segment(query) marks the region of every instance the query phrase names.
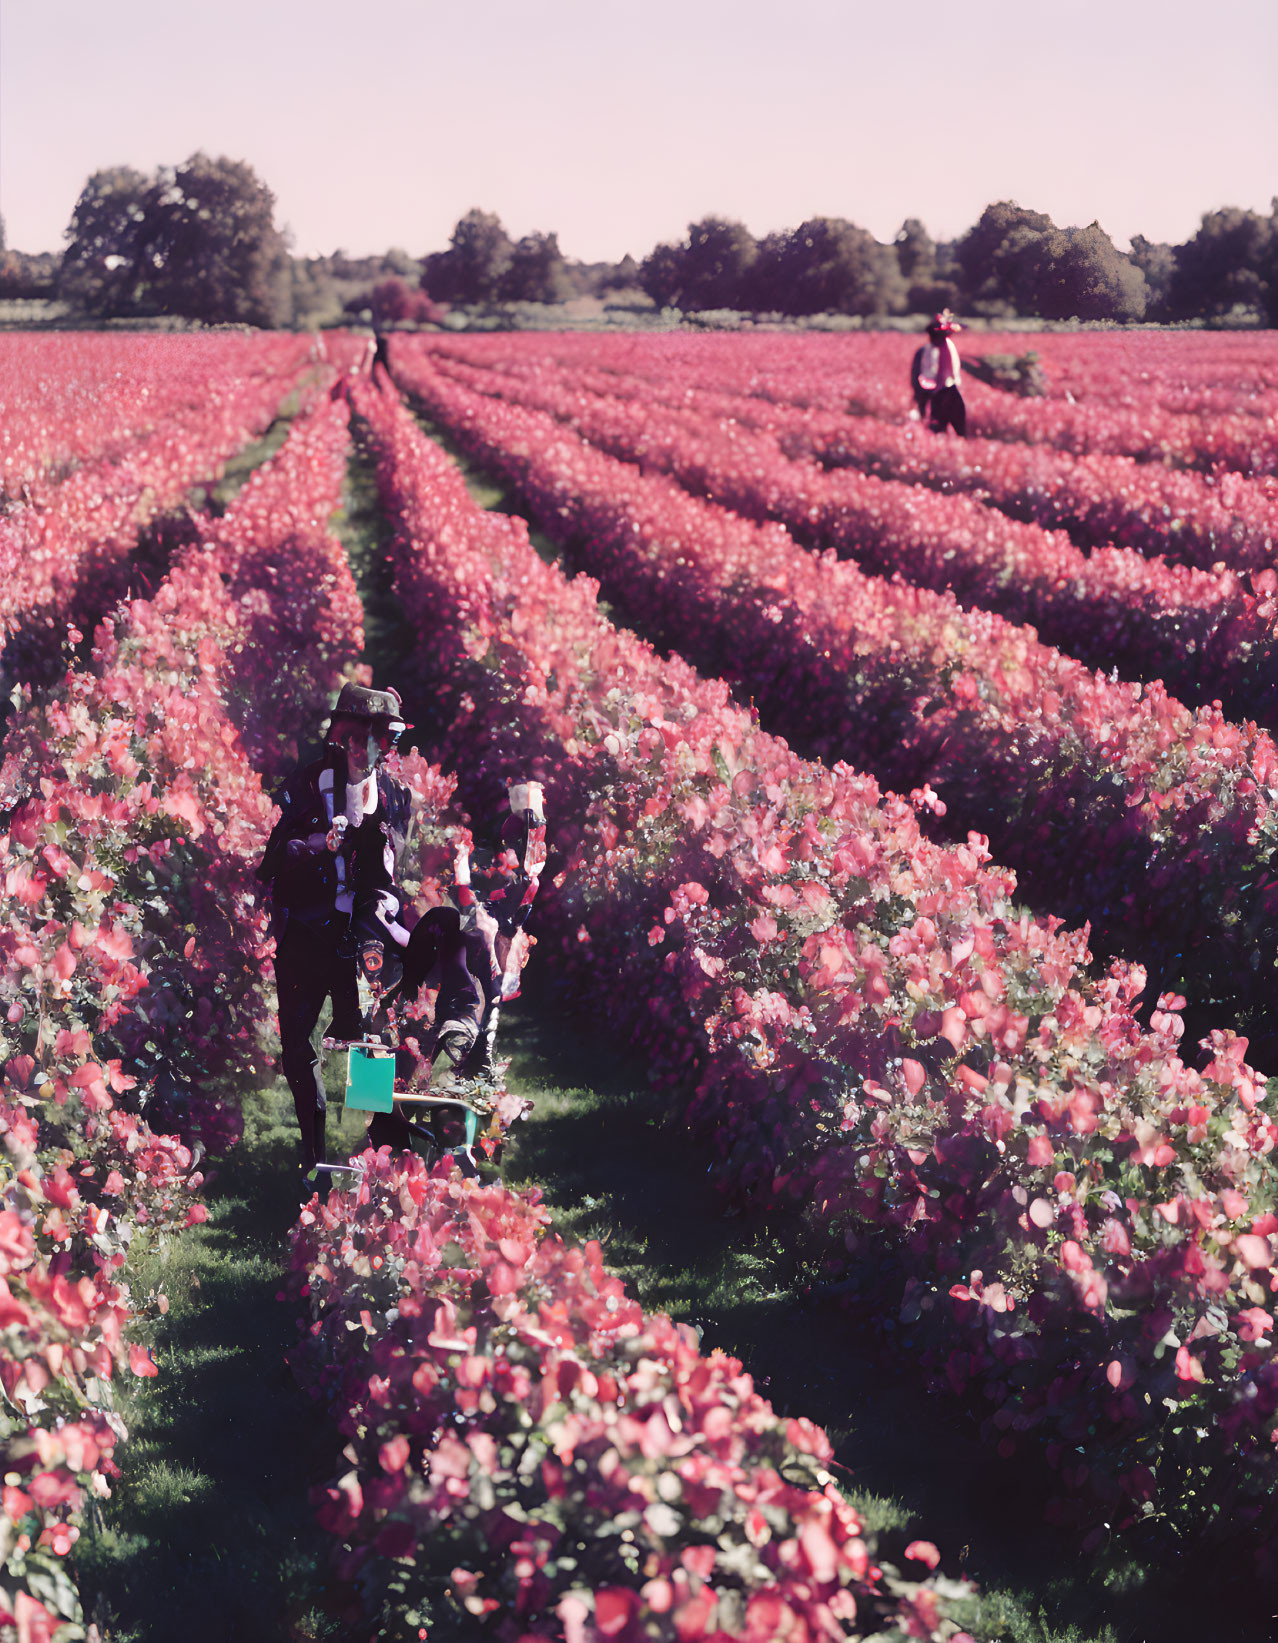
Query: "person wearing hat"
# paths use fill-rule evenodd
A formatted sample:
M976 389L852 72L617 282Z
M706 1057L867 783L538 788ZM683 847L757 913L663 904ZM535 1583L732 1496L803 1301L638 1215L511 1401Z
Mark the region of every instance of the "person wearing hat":
M914 353L911 370L911 384L916 406L916 416L926 421L933 431L940 432L951 426L960 437L966 436L966 412L960 388L961 364L957 348L952 339L953 332L961 328L946 309L935 315L927 329L927 342Z
M270 836L256 875L270 890L283 1071L293 1097L300 1132L303 1174L309 1175L325 1158L325 1093L312 1036L326 1001L332 1001L331 1037L358 1038L362 1033L356 951L351 929L366 919L368 909L400 904L393 884L396 862L406 840L411 812L410 792L381 766L406 726L397 692L346 684L331 714L323 755L288 778L278 798L281 813Z

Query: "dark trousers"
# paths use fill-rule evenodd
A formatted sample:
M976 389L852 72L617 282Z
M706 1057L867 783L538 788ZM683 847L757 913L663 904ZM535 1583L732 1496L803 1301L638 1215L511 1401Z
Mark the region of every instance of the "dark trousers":
M356 958L338 953L344 929L330 925L317 927L290 920L279 942L275 962L281 1044L281 1065L294 1100L302 1144L303 1167L308 1170L324 1159L325 1093L312 1037L327 999L332 999L331 1036L342 1038L359 1037L361 1028Z
M430 909L414 929L404 959L404 990L407 998L415 998L422 984L438 984L434 1021L435 1035L447 1035L461 1054L470 1049L479 1033L490 991L493 964L484 935L477 929L462 930L460 915L451 906Z
M966 437L966 420L965 405L959 389L953 385L937 389L930 395L929 424L933 431L941 432L951 426L960 437Z
M480 1046L490 1015L495 1033L496 1019L493 1009L498 983L492 978L493 962L485 936L477 929L462 930L460 914L450 906L430 909L415 927L403 958L404 997L412 1001L422 985L438 986L433 1024L421 1047L430 1061L442 1051L455 1066L460 1066ZM396 1107L393 1113L375 1115L367 1135L372 1147L388 1145L397 1152L411 1147L412 1127L404 1108Z

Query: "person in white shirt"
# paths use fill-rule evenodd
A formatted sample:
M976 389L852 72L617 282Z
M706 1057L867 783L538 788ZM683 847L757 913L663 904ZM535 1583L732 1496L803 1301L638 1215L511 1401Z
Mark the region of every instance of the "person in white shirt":
M961 361L951 333L961 328L947 311L936 314L928 327L926 343L914 353L911 370L911 385L915 400L917 417L925 421L934 432L943 432L951 426L960 437L966 436L966 413L961 391Z

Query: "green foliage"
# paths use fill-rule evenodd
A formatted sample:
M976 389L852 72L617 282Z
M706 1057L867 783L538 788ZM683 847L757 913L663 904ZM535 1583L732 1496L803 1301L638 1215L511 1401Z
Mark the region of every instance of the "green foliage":
M1176 270L1169 283L1168 304L1173 316L1227 318L1237 309L1267 314L1272 323L1278 316L1278 284L1275 280L1275 257L1278 253L1278 202L1274 213L1267 219L1254 212L1233 207L1203 214L1198 232L1176 252Z
M1117 251L1109 237L1095 221L1086 227L1057 230L1046 236L1037 287L1037 311L1046 318L1091 320L1140 321L1144 316L1149 295L1142 271Z
M514 248L498 216L473 208L459 220L454 229L448 251L433 254L426 259L422 285L436 300L450 302L485 302L499 298L503 280L513 260Z
M754 307L792 315L831 313L866 316L904 311L907 291L895 247L881 245L867 231L841 218L812 217L793 231L768 236L761 244L752 282Z
M150 190L145 237L146 292L160 310L211 323L233 322L269 326L285 319L287 260L283 238L273 224L274 197L247 163L210 157L200 152L193 155L169 177L162 172Z
M749 273L758 255L755 239L742 224L713 216L690 225L688 243L681 255L680 307L691 310L721 309L736 306L748 288Z
M1177 265L1177 253L1170 244L1152 242L1138 234L1132 236L1129 260L1145 277L1147 292L1146 318L1151 321L1168 317L1168 296Z
M69 243L63 259L58 288L61 298L87 313L108 317L134 312L138 304L150 181L141 173L126 166L98 171L90 177L77 202L66 233Z
M1083 228L1057 228L1050 217L1005 200L988 206L977 223L955 248L955 259L965 302L974 312L992 317L1029 314L1058 319L1137 321L1144 317L1149 294L1141 268L1118 252L1098 222Z
M674 306L680 293L682 282L682 248L668 243L661 243L645 258L638 271L639 285L658 308L663 309Z
M556 234L533 233L520 239L512 249L509 263L500 280L499 295L506 301L549 303L565 301L574 294Z
M963 363L972 376L988 385L1024 397L1037 397L1045 393L1046 383L1036 351L1029 351L1023 354L994 354L965 358Z
M105 318L142 313L174 314L206 323L280 324L288 315L289 271L284 239L273 224L274 197L247 163L196 153L174 171L162 167L151 179L127 166L98 171L89 179L72 214L59 282L59 296L84 312Z
M1016 202L1004 201L988 205L976 223L955 247L955 259L965 300L976 313L1035 312L1034 303L1043 237L1055 228L1049 216L1020 207Z
M813 218L794 230L772 235L757 243L743 225L713 216L691 225L685 245L658 245L639 269L642 287L659 307L675 305L688 313L746 311L806 316L825 313L855 316L883 315L905 310L907 287L895 247L880 245L867 231L839 218Z

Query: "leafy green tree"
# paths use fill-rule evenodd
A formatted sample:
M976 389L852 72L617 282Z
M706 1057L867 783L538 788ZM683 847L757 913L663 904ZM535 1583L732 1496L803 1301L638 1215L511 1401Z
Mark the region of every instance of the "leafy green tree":
M1263 282L1264 289L1265 311L1270 326L1278 327L1278 195L1271 200L1271 212L1269 220L1269 231L1266 242L1259 254L1257 266Z
M288 316L288 253L284 237L274 224L274 196L247 163L197 152L172 173L161 170L150 190L143 229L143 274L147 298L163 311L211 323L240 323L263 326L282 323Z
M899 270L906 287L905 305L910 313L930 313L957 306L960 298L959 288L953 277L953 260L951 248L936 245L919 219L909 218L904 221L895 238L894 244Z
M1039 288L1047 255L1046 237L1055 230L1048 215L1028 210L1009 200L988 205L972 229L955 245L955 258L965 308L1000 316L1015 313L1031 314L1038 311Z
M68 242L59 273L58 291L62 299L86 313L107 317L135 312L144 278L143 249L153 186L152 180L130 167L111 167L92 174L78 199L65 235Z
M601 293L618 290L634 289L640 285L640 269L632 255L626 253L621 260L603 275L599 282L599 289Z
M395 276L416 282L421 276L421 262L414 258L402 247L396 246L390 248L384 255L382 262L388 273L388 277Z
M1144 317L1149 293L1142 271L1120 253L1096 221L1084 228L1055 229L1044 236L1036 283L1036 311L1045 318L1093 320L1138 321Z
M312 329L336 322L342 315L342 302L336 284L323 259L306 259L290 258L290 306L293 324L300 328Z
M779 312L802 315L830 312L868 316L903 311L907 291L893 246L881 245L865 230L843 219L821 217L808 220L790 233L769 236L760 247L756 293L761 305Z
M1144 276L1148 292L1146 318L1156 320L1168 317L1168 298L1177 263L1176 251L1170 244L1153 242L1138 234L1132 237L1129 260Z
M749 272L758 254L755 239L741 223L711 216L689 225L688 242L682 253L682 284L679 306L695 311L746 306Z
M514 248L497 214L472 209L457 222L452 235L449 250L429 255L422 277L422 288L441 301L465 303L490 302L498 298L502 281L511 263Z
M1176 251L1177 266L1169 288L1169 307L1177 317L1223 317L1239 306L1261 312L1268 312L1271 299L1266 271L1274 230L1273 218L1266 218L1253 211L1230 207L1204 214L1198 232Z
M920 219L910 218L904 221L895 238L894 242L899 269L908 286L932 281L936 277L937 259L937 247Z
M681 292L683 280L683 248L669 243L660 243L645 258L638 271L639 285L659 308L675 305Z
M273 221L274 197L247 163L197 153L173 171L163 167L152 179L126 166L96 172L88 181L72 214L59 281L59 294L85 312L106 316L150 311L177 314L209 323L230 322L263 325L280 324L290 312L290 279L286 244Z
M509 263L498 286L499 295L505 300L552 304L565 301L575 293L555 233L534 233L523 237L513 246Z

